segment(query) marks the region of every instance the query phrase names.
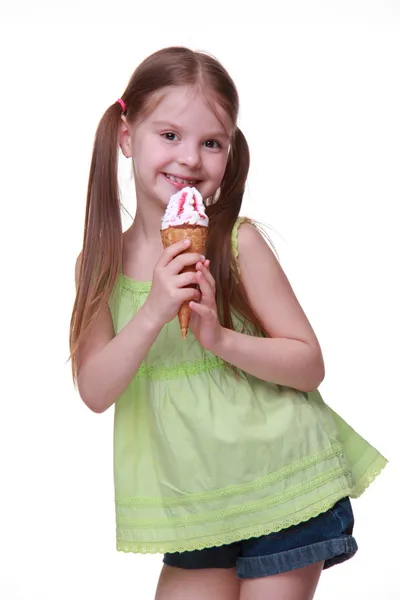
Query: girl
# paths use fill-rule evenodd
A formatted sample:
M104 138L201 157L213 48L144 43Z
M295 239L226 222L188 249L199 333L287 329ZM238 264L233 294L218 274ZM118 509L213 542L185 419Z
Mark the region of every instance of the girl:
M303 600L312 599L322 569L351 558L357 551L349 496L358 497L386 464L386 460L325 404L317 390L325 375L319 343L275 256L252 221L238 218L249 167L249 151L244 135L237 126L238 94L231 77L213 57L175 46L153 54L136 69L122 97L106 110L97 129L89 178L83 248L76 265L77 294L72 316L70 337L73 374L83 401L93 412L103 412L115 403L114 468L118 550L139 553L164 553L164 563L156 594L156 600L256 600L265 598ZM159 224L171 195L186 186L195 186L206 200L209 228L206 257L193 253L183 241L163 250ZM122 234L117 175L118 147L133 165L137 202L136 216L130 228ZM176 316L181 303L189 300L192 311L191 330L183 342ZM181 272L188 265L195 265L195 272Z

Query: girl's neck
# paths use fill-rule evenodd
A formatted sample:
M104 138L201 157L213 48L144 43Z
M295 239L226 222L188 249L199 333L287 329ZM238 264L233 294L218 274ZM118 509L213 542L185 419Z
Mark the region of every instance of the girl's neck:
M134 220L129 229L125 231L123 241L123 263L122 267L123 273L132 279L138 281L151 281L155 265L160 258L163 248L160 232L161 220L163 213L163 208L155 206L151 203L145 204L145 210L142 210L142 204L138 202Z
M161 243L160 229L161 227L161 220L164 213L163 207L158 206L150 202L146 203L145 207L138 201L133 223L129 229L128 235L141 245L152 245L157 244L158 247Z

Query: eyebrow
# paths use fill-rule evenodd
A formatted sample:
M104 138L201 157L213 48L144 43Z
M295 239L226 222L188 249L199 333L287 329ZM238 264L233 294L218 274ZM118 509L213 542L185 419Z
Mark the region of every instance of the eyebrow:
M167 129L178 130L182 129L182 126L178 124L167 121L154 121L153 124L158 127L164 127ZM222 137L228 139L229 139L229 135L228 134L225 130L222 129L215 132L208 133L207 135L202 137L211 137L209 138L218 137Z

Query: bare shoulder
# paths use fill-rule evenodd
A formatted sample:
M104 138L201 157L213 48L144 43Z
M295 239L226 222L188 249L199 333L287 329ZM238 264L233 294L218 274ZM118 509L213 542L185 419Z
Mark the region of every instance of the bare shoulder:
M256 225L250 222L245 222L238 228L238 249L239 267L242 279L248 279L253 274L257 274L261 267L264 274L267 269L271 276L274 272L279 272L284 276L282 268L273 249Z
M238 240L239 258L243 256L249 258L248 254L252 256L254 252L260 250L264 252L267 257L268 255L271 259L276 260L276 257L274 252L258 228L250 221L246 221L239 226L238 233Z
M238 233L238 243L240 278L246 290L250 305L262 324L265 331L272 337L289 338L303 341L318 348L319 344L311 326L274 251L259 230L252 223L245 222L240 227Z

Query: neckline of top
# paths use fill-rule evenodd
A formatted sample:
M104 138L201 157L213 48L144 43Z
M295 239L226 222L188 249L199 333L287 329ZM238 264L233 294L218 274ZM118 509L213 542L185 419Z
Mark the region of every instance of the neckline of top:
M128 276L121 272L119 274L119 278L122 285L127 288L137 292L149 292L152 285L152 281L139 281L132 278Z

